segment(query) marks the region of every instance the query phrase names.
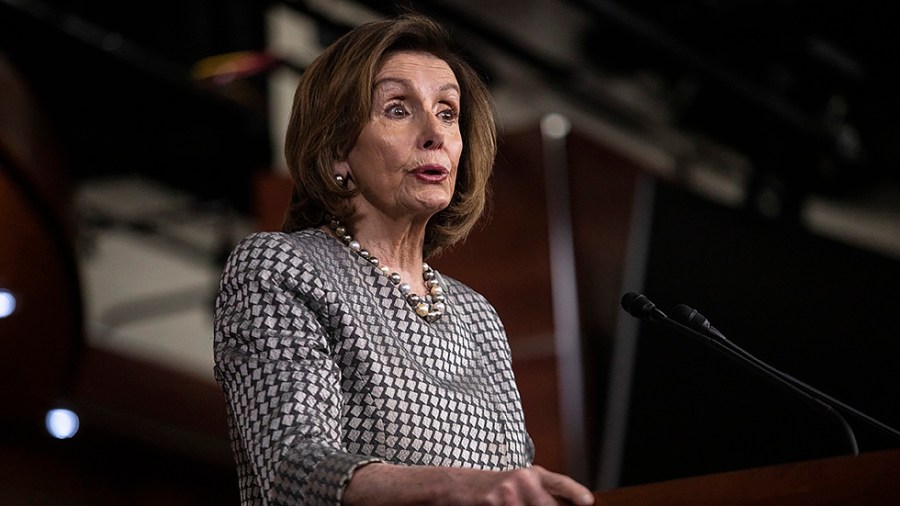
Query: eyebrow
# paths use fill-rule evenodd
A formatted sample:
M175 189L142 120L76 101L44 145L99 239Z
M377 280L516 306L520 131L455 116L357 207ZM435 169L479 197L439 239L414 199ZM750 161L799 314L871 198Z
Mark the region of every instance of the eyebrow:
M412 87L412 83L407 79L391 77L386 77L376 81L373 86L373 91L377 90L385 84L392 83L398 84L405 87L410 88ZM446 91L450 90L454 91L458 94L461 94L461 90L457 84L449 82L440 87L438 91Z

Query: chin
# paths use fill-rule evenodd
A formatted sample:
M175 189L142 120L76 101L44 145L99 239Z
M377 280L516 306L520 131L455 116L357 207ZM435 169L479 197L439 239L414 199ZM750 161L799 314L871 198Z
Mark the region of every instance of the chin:
M444 205L442 206L430 206L421 208L420 212L416 213L417 215L426 217L429 219L444 210L449 206Z
M441 195L433 195L423 196L418 202L418 206L420 206L423 211L427 211L433 214L435 214L447 208L450 204L451 200L450 195L443 194Z

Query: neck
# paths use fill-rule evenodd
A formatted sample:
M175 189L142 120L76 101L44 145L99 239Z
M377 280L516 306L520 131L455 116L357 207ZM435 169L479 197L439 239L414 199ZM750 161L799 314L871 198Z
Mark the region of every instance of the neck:
M358 206L358 212L349 227L354 238L358 241L384 264L403 275L404 271L416 274L417 279L421 277L425 232L428 219L408 216L394 217L388 216L366 206Z
M424 265L422 249L424 237L424 227L405 226L387 227L383 228L363 227L362 240L343 224L333 221L328 226L327 231L334 235L352 250L378 267L390 280L414 309L416 314L430 323L436 322L446 310L446 297L437 277L436 272ZM365 243L368 236L369 245Z
M405 271L416 273L420 276L423 262L424 227L371 227L357 221L351 228L354 238L375 256L380 259L382 264L387 265L398 272Z
M400 221L388 220L376 220L360 217L351 224L345 224L350 235L372 256L378 258L379 265L388 267L390 272L399 274L404 281L410 284L415 293L422 294L427 291L422 277L424 260L423 251L426 222L418 223L407 220ZM333 234L329 227L324 227L328 232Z

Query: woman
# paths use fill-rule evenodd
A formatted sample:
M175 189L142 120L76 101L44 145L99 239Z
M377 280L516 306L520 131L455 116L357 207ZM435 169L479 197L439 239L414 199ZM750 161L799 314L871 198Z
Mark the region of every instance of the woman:
M489 92L472 69L448 48L446 32L425 17L411 16L362 25L333 44L305 71L296 93L286 140L286 156L295 186L283 233L254 233L235 248L225 269L215 309L215 375L225 394L243 504L556 504L555 497L584 505L594 502L589 491L571 479L531 465L533 449L525 427L504 330L494 310L477 292L427 266L425 258L463 238L481 214L497 144Z

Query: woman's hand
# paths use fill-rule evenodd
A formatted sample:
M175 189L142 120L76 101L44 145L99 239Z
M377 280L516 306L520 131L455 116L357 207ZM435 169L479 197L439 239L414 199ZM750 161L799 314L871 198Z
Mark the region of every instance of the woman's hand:
M548 471L540 466L500 472L459 468L435 467L408 467L377 463L367 465L357 470L346 490L342 501L344 505L380 505L428 504L454 506L555 506L567 502L580 506L587 506L594 503L594 497L589 490L569 477Z
M558 499L563 499L580 506L594 504L593 496L590 491L570 477L548 471L540 466L500 472L469 470L465 473L460 473L459 482L452 485L456 491L461 492L466 499L461 502L450 502L450 504L466 504L514 506L520 505L555 506L559 504Z

